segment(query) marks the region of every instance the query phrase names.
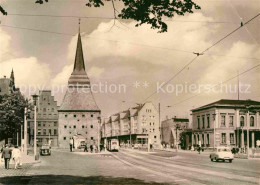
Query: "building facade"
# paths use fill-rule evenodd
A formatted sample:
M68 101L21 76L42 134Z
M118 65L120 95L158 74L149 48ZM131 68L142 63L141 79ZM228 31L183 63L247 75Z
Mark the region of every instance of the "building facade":
M54 100L54 96L51 95L51 91L49 90L44 90L39 92L39 96L37 104L36 129L37 137L36 135L37 143L40 146L44 144L51 144L51 146L58 146L58 110L57 101ZM32 110L31 115L31 119L28 120L28 124L30 127L30 134L29 139L30 143L33 143L34 135L34 113Z
M80 32L78 35L77 47L73 71L69 79L68 83L68 87L65 95L60 107L58 111L59 119L59 148L69 148L69 142L71 137L75 142L79 138L85 138L85 142L88 146L93 145L99 146L100 137L99 133L100 127L100 120L101 112L96 103L91 90L90 81L85 70L85 67L83 53ZM74 148L76 143L74 142Z
M15 86L15 82L14 73L12 69L11 73L10 78L6 78L6 76L3 77L5 78L0 78L0 95L4 95L6 94L8 95L16 91L19 91L19 89L16 89Z
M223 99L216 102L197 108L192 110L192 143L195 145L199 145L211 148L219 146L226 146L237 147L245 149L248 143L246 138L249 138L249 147L253 149L256 145L256 141L260 139L260 119L259 115L260 109L260 102L249 100L227 100Z
M136 144L147 145L147 143L151 144L157 147L161 144L160 140L159 121L159 114L158 112L152 103L148 102L148 103L143 104L136 107L128 108L130 109L115 114L106 119L102 120L102 127L101 129L102 139L105 144L105 140L108 140L116 138L119 140L120 146L128 146Z
M175 117L173 118L167 119L163 121L162 120L161 126L162 144L172 148L180 147L184 149L189 149L192 143L191 142L191 133L189 125L189 119L185 118L179 118Z

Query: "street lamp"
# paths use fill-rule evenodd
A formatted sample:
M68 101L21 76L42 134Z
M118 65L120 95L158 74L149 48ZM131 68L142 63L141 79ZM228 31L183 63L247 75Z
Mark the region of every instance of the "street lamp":
M178 130L180 130L180 128L181 128L179 124L176 124L175 128L176 130L176 139L175 137L176 143L175 141L176 148L176 152L178 152L178 142L177 144L178 138L177 140L178 134Z
M37 150L36 146L37 148L36 144L37 146L36 139L36 106L37 100L39 96L35 94L33 96L32 94L34 105L34 156L36 161L36 155L37 151L35 150Z
M213 151L215 148L215 144L216 130L215 132L216 128L216 123L215 118L216 120L216 115L214 112L213 117L213 122L214 120L213 125L214 125L214 129L213 133L214 131L213 135L214 133L213 144Z

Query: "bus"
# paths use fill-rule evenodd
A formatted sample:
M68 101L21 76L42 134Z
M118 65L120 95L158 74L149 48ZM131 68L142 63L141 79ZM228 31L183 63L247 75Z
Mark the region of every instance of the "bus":
M108 146L108 150L110 151L114 151L118 152L119 148L119 143L118 139L111 139L110 141L109 139Z

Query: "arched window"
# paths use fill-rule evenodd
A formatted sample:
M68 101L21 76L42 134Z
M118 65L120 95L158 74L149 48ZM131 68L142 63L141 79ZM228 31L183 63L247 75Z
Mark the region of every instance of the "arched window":
M241 116L240 119L240 126L243 127L244 125L244 116Z
M254 127L254 117L252 115L250 118L250 126L253 127Z

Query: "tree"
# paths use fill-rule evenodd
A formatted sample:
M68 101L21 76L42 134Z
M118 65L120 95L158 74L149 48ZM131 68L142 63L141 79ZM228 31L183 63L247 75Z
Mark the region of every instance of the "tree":
M164 17L171 18L175 15L184 15L187 13L193 13L193 9L200 9L200 6L195 3L191 0L121 0L124 4L124 8L119 12L116 8L114 2L115 0L86 0L86 6L91 7L99 7L104 6L104 1L111 1L113 5L114 11L114 19L115 21L118 17L122 19L132 19L137 21L136 27L140 26L144 24L150 24L152 29L159 29L159 32L167 32L167 25L163 19ZM36 0L36 4L43 4L48 2L50 0ZM0 5L0 10L2 14L7 15L7 13Z
M14 136L15 133L20 130L22 123L23 125L24 119L24 109L27 104L27 102L20 92L16 92L9 95L0 95L0 112L1 116L0 121L0 140L9 138Z

